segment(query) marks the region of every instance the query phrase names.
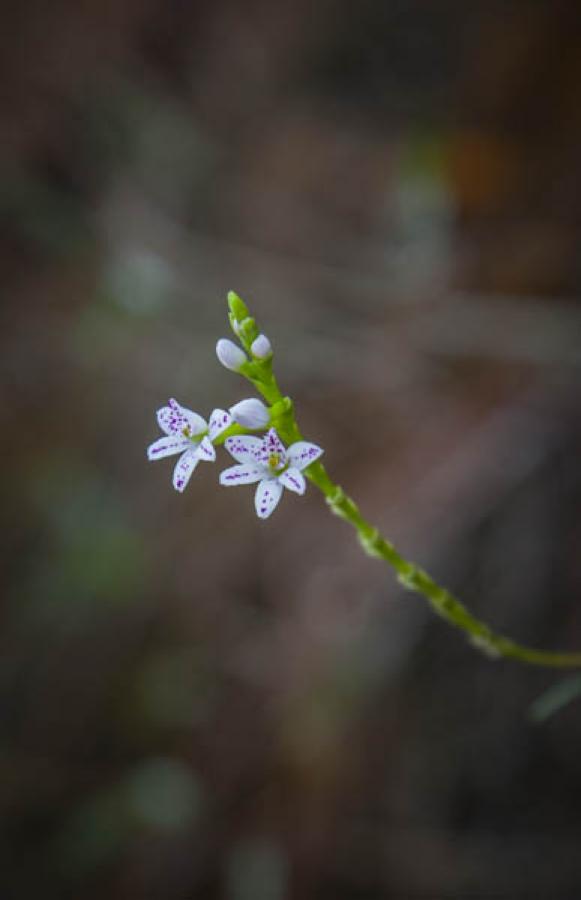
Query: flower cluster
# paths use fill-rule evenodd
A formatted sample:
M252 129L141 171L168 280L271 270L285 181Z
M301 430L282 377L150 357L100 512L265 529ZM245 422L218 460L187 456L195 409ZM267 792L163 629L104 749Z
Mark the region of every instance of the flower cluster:
M226 486L256 484L255 507L258 517L264 519L270 516L280 501L284 488L301 495L305 492L306 482L302 472L322 455L323 450L315 444L299 439L286 448L277 431L277 423L287 407L279 401L269 407L255 397L238 402L228 410L214 409L208 422L200 415L182 406L174 398L157 412L157 420L164 434L147 448L148 460L154 460L179 454L173 473L173 487L183 493L199 461L212 462L216 460L216 446L222 444L237 463L220 473L220 484ZM219 340L216 349L219 361L227 368L246 376L266 397L274 384L271 367L272 347L267 337L259 333L244 304L234 293L229 295L231 325L243 348L226 339Z
M581 653L548 652L521 645L492 631L487 624L475 618L458 599L432 579L428 573L400 555L392 543L386 540L373 525L365 520L353 500L330 479L319 459L323 452L319 446L302 439L289 397L282 396L272 369L273 351L269 339L260 332L243 301L232 292L228 296L230 325L238 344L226 338L219 340L216 349L219 361L228 369L246 378L261 395L268 405L256 398L242 400L228 410L214 409L208 422L198 414L183 407L173 399L157 413L158 422L164 434L148 447L147 456L151 460L179 454L173 475L173 484L176 490L183 492L200 461L213 462L216 458L216 446L223 445L236 463L221 472L219 482L225 486L256 484L255 509L259 518L267 519L277 507L285 488L302 496L306 487L305 474L324 495L331 511L353 526L363 549L368 555L381 559L393 568L403 586L424 596L436 614L466 633L472 643L492 658L499 656L547 667L581 667Z

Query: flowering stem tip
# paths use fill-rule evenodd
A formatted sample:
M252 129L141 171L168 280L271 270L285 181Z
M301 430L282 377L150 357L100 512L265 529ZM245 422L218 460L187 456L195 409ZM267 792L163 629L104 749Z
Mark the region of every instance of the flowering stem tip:
M466 634L471 644L492 659L503 657L543 667L581 667L581 653L548 652L524 646L496 633L476 617L450 592L436 583L425 571L406 559L362 515L357 505L330 478L320 460L324 450L316 444L304 440L295 417L292 401L281 393L272 370L273 351L270 341L258 328L243 300L232 290L228 295L230 323L238 343L224 337L217 342L216 353L222 365L246 378L261 396L240 400L226 410L214 408L207 423L202 416L182 406L173 399L157 413L158 424L163 434L148 447L147 456L151 461L178 454L173 474L173 487L182 493L200 461L216 461L216 447L222 444L236 463L220 472L219 481L222 486L255 485L254 505L257 516L265 520L275 511L285 490L300 495L305 493L307 478L325 495L330 510L353 526L364 552L390 565L403 587L423 596L435 613Z

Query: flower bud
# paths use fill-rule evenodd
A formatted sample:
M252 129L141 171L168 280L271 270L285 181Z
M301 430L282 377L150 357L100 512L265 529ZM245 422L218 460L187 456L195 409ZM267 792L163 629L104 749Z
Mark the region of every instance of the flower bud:
M251 429L258 429L266 427L270 420L270 413L268 408L259 399L251 398L239 402L229 409L232 417L237 423L243 427Z
M238 295L233 291L228 292L228 305L231 313L235 319L240 320L247 318L250 314L246 305Z
M255 320L249 316L238 322L238 333L242 342L251 343L258 335L258 329Z
M272 356L272 347L270 341L264 334L260 334L253 342L251 346L251 351L252 355L259 359L266 359Z
M232 371L238 372L244 364L248 361L246 355L238 346L228 339L221 339L217 342L216 349L216 353L219 361L228 369Z

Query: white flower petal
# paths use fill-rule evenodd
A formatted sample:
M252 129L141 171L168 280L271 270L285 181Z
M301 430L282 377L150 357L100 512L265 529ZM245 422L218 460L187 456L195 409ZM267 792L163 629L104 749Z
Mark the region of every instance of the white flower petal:
M247 464L237 465L224 470L220 475L220 484L227 486L233 486L243 484L252 484L264 478L265 474L263 467L248 462Z
M184 491L193 473L199 462L198 452L196 448L190 448L182 454L175 467L173 474L173 487L180 492Z
M237 372L248 360L246 354L231 340L223 338L218 341L216 347L216 353L219 360L227 369Z
M230 408L230 412L234 420L243 427L253 429L261 429L267 426L270 419L270 412L263 402L256 398L250 398L241 401Z
M196 436L207 431L208 427L206 420L203 417L196 413L187 409L183 409L183 412L186 418L192 436Z
M228 437L224 443L225 447L235 460L240 463L257 463L257 455L262 446L262 439L254 436L246 435Z
M216 459L216 452L214 447L208 436L206 435L199 444L196 451L199 459L212 462Z
M207 427L206 421L196 413L181 406L174 398L169 399L169 405L158 410L157 415L158 422L162 430L168 435L172 435L183 434L186 427L193 436L205 431Z
M230 415L227 411L220 409L214 409L210 417L209 428L209 436L212 441L225 430L232 425L232 419Z
M258 517L262 519L268 518L277 506L283 491L283 486L276 480L271 479L269 480L265 479L260 482L257 488L255 496L255 507Z
M179 425L182 423L182 417L176 414L170 406L159 408L156 414L159 426L166 435L173 436L180 433Z
M251 346L251 352L254 357L261 359L265 359L272 356L272 347L268 338L264 334L260 334L253 342Z
M278 477L278 481L288 489L300 495L304 494L306 487L305 479L301 472L295 468L289 468Z
M289 461L294 468L301 470L305 468L318 459L324 453L323 449L312 443L304 441L299 441L290 446L287 451Z
M271 428L262 440L261 447L256 456L259 462L267 464L271 456L278 456L279 460L279 467L282 468L286 462L287 457L285 448L280 439L275 429Z
M183 437L170 435L158 439L147 448L147 455L149 460L154 460L159 459L182 452L190 443L188 439Z

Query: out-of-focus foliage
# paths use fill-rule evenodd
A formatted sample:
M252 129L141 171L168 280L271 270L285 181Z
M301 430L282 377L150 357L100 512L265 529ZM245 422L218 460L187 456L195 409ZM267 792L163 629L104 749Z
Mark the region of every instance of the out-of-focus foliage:
M0 655L0 898L302 900L443 897L574 898L581 892L579 704L572 702L539 728L526 718L531 702L552 684L546 673L482 659L369 561L313 491L286 503L265 526L254 521L245 492L220 491L215 467L197 473L183 498L169 486L171 463L149 466L144 450L158 432L153 412L172 396L205 414L246 395L214 360L215 339L226 333L224 295L232 287L248 298L276 348L280 374L310 437L325 447L328 469L357 499L367 516L496 627L531 645L581 648L580 271L581 21L572 2L295 2L31 1L2 7L1 52L0 258L2 265L0 416L4 438Z

